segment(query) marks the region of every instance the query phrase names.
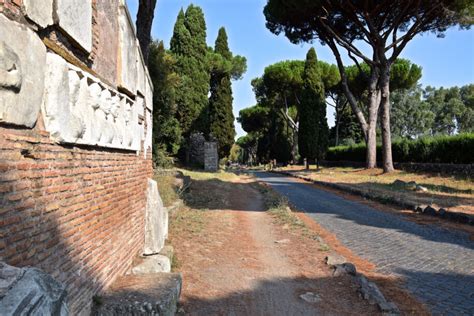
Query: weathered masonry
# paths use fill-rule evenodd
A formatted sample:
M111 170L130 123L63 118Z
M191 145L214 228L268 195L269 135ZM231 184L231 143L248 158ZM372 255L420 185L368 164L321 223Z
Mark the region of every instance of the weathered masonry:
M108 287L115 278L129 269L133 257L145 250L145 216L148 184L153 172L151 158L152 86L124 0L0 0L0 260L9 265L19 267L31 266L41 269L66 286L69 312L74 315L89 312L93 295Z

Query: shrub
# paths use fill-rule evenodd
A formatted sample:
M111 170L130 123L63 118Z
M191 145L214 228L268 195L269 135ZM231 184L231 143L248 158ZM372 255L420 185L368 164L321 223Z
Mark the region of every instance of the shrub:
M468 133L451 136L444 136L424 137L414 140L401 139L393 142L392 147L393 158L395 162L441 163L468 164L474 163L474 133ZM342 146L332 147L328 150L327 157L327 161L346 161L365 162L366 148L365 144L358 144L353 146ZM381 145L377 145L377 157L381 160Z

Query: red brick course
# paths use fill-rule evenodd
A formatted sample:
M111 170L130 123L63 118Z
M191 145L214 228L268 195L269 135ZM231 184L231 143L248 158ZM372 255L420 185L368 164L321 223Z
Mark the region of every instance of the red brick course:
M144 219L147 178L151 177L153 172L150 154L146 158L133 152L90 147L63 146L53 143L45 131L16 129L0 126L0 259L14 266L35 266L49 273L67 287L71 315L89 311L93 296L109 285L118 276L123 274L129 267L133 258L143 247L144 235Z

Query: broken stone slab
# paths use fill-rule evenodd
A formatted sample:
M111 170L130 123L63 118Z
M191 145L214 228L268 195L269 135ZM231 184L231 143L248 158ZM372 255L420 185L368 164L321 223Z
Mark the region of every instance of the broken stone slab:
M43 315L64 316L69 314L67 304L67 293L64 286L49 275L39 269L30 267L26 268L18 268L10 266L0 261L0 315Z
M48 26L53 24L53 0L44 0L40 1L36 0L23 0L26 16L42 28L46 28Z
M157 273L156 274L138 275L128 275L117 278L105 293L101 296L95 299L92 315L101 315L105 316L120 315L163 315L168 316L175 315L177 310L177 305L181 291L182 285L182 278L180 273Z
M369 281L365 276L359 274L354 277L356 283L359 287L360 295L371 304L376 304L379 308L384 314L396 315L400 315L400 311L396 305L392 302L388 302L384 296L375 283Z
M143 254L148 255L158 254L163 249L168 232L168 210L163 205L162 199L159 194L157 182L151 179L148 179L148 185L146 194L147 198L147 201L145 213L145 242Z
M30 128L34 126L37 120L43 98L44 84L44 76L46 60L46 48L38 36L31 30L25 26L10 20L0 13L0 122L21 126L25 126Z
M140 263L131 269L131 274L134 275L150 274L154 273L169 272L171 271L171 263L170 259L166 256L157 254L157 255L146 256L141 258Z
M330 266L341 265L347 262L347 259L339 254L333 253L334 254L330 254L325 258L326 264Z
M55 0L55 19L61 29L67 33L75 42L88 52L91 52L92 48L92 5L91 0Z

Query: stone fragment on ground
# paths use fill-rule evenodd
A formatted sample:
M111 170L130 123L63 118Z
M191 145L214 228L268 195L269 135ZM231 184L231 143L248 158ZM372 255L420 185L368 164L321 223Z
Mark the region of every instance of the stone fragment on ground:
M326 257L326 264L330 266L341 265L347 262L347 259L344 257L338 254L334 253L330 254Z
M67 304L67 293L64 286L53 278L48 274L36 268L29 267L27 268L17 268L0 262L0 315L41 315L64 316L69 314Z
M276 240L275 243L280 244L286 244L290 243L290 240L288 239L284 239L280 240Z
M130 273L133 275L138 275L158 273L167 272L171 272L171 263L170 259L166 256L157 254L158 255L144 256L140 258L140 263L132 268Z
M120 315L161 315L168 316L175 315L177 311L177 305L181 291L182 285L182 278L180 273L158 273L157 274L139 275L128 275L118 278L104 294L103 296L96 298L92 315L101 315L105 316Z
M428 188L425 187L420 185L416 185L415 190L418 192L428 192Z
M339 276L347 274L354 276L356 275L356 267L351 263L347 263L349 262L342 264L338 264L334 266L334 271L333 276Z
M321 301L321 297L317 294L312 292L307 292L305 293L300 295L300 298L309 303L317 303Z
M400 311L397 306L393 303L386 300L386 299L379 289L375 283L368 281L366 277L360 274L359 274L354 278L359 288L360 292L362 296L365 300L369 301L370 304L376 304L384 315L400 315Z

